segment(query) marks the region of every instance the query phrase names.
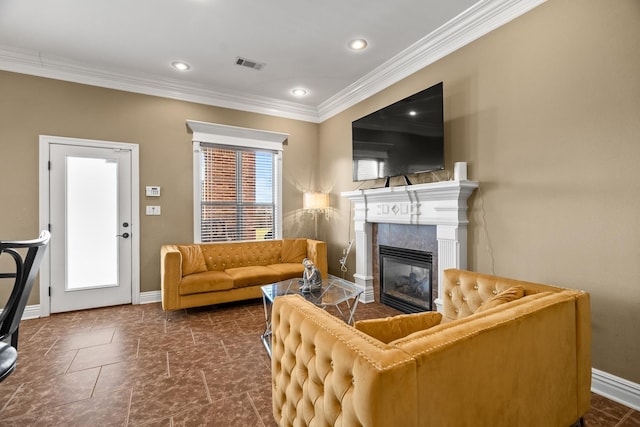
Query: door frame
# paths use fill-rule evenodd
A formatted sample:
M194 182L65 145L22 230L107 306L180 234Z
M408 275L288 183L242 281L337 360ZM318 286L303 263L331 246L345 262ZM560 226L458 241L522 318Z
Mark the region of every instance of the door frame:
M140 304L140 212L139 189L139 144L65 137L45 135L39 135L39 229L48 229L50 222L50 181L49 176L50 144L57 144L112 149L125 149L131 151L131 237L132 241L131 280L132 304ZM48 252L44 258L40 270L39 292L40 298L40 317L48 317L50 313L50 302L49 289L51 282L51 276L50 253Z

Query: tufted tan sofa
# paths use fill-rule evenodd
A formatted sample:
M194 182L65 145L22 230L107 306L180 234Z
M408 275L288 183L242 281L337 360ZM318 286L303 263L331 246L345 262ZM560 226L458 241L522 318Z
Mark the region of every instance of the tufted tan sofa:
M441 323L426 329L414 331L386 343L346 324L296 295L275 298L273 309L272 379L273 413L278 426L408 427L417 426L519 426L569 426L590 408L591 356L590 296L585 292L456 270L446 270L444 274L444 311ZM494 304L501 295L508 294L514 289L520 289L524 295L510 302Z
M267 284L298 277L302 278L303 272L302 260L307 257L314 263L324 278L328 273L326 242L308 239L284 239L241 242L222 242L202 244L176 245L162 245L161 250L161 280L162 306L165 311L262 297L260 286Z

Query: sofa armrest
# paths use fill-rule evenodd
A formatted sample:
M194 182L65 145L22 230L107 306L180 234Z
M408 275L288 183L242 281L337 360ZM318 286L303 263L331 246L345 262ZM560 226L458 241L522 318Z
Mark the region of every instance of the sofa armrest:
M176 245L163 245L161 248L161 284L162 304L163 310L175 310L180 308L179 303L179 286L182 276L182 256Z
M272 311L272 405L275 422L281 426L304 425L336 425L369 427L416 426L418 401L415 360L403 351L375 340L307 301L299 295L288 295L275 298Z
M327 246L326 242L317 240L307 239L307 258L311 260L315 266L320 272L323 278L327 278L328 276Z

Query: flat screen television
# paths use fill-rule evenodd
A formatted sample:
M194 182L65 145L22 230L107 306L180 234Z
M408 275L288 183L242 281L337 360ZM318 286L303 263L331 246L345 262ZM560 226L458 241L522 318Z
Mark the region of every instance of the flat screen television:
M444 133L443 110L443 84L442 82L352 122L353 181L359 181L384 178L392 177L412 174L440 170L444 169Z

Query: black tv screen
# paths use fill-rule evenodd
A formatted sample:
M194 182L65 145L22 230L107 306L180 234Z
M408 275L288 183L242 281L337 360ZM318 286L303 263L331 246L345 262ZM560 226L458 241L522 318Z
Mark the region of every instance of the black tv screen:
M352 123L353 180L358 181L392 177L444 169L443 83L442 82L359 119Z

